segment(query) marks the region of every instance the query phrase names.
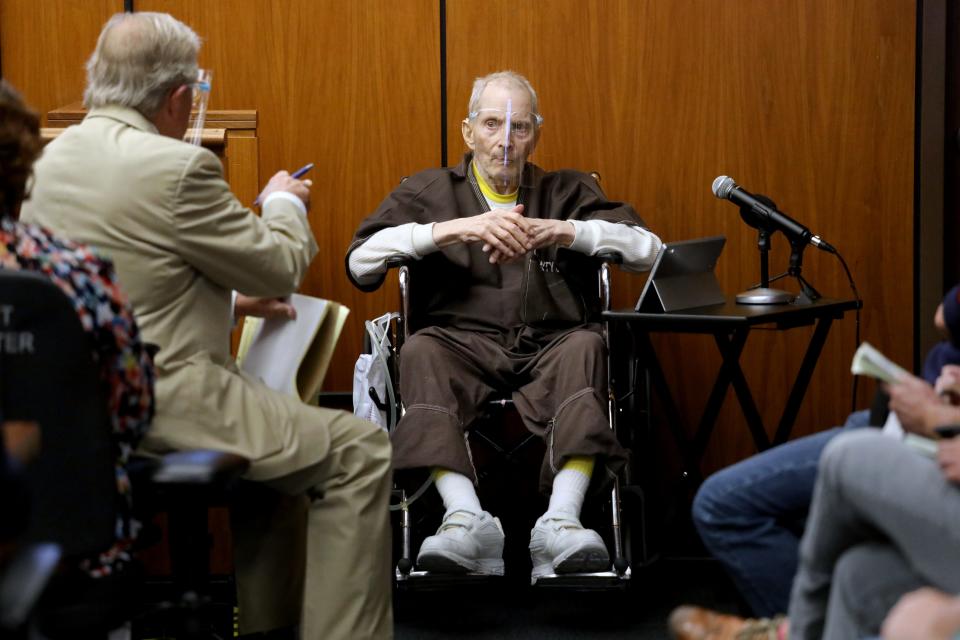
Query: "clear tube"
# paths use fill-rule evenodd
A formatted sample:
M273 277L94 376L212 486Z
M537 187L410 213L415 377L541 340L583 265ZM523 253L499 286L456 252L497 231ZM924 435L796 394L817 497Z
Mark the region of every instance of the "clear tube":
M194 98L194 103L193 110L195 114L193 118L192 126L187 141L191 144L200 145L202 140L202 132L204 127L207 108L211 89L212 71L204 69L199 69L197 81L193 84Z
M504 153L503 164L505 171L509 161L509 151L512 122L512 99L508 98L506 112L506 120L504 128ZM504 187L508 186L504 180Z

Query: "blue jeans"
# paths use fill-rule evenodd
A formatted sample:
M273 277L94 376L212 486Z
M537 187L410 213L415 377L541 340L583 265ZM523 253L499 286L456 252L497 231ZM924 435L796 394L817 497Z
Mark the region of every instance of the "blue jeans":
M692 512L693 520L703 542L712 555L722 564L756 615L766 617L787 612L793 579L797 569L799 542L810 505L820 456L827 443L846 428L866 426L868 411L858 411L849 416L845 425L791 441L758 454L715 473L702 484L694 500Z

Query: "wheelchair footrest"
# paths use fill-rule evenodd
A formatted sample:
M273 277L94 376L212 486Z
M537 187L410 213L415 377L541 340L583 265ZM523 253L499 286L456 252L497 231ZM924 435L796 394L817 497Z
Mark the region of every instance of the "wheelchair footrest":
M494 583L504 580L504 576L475 573L443 573L415 570L405 574L397 568L395 575L398 587L404 588L430 590L435 589L444 589L451 586L475 585Z
M552 574L541 576L537 578L531 578L531 585L543 588L555 588L583 590L602 590L626 588L631 578L631 571L629 566L622 575L614 571L610 571L586 573Z

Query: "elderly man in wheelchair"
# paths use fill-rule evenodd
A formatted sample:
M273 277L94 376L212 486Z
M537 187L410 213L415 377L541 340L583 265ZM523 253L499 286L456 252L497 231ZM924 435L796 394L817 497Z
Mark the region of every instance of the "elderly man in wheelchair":
M469 150L457 167L427 170L405 179L360 226L347 253L347 273L356 287L369 292L383 284L389 260L409 260L417 331L403 345L398 382L405 412L392 434L395 470L429 468L446 510L437 533L424 539L417 558L419 568L430 572L502 575L504 533L499 520L481 507L474 485L478 480L465 434L492 393L510 392L526 428L546 441L546 452L540 472L540 490L550 496L548 510L536 521L529 541L534 576L607 570L611 561L601 536L580 524L580 511L588 489L603 487L627 458L609 425L605 393L607 370L606 349L597 320L596 287L597 253L614 251L622 256L622 267L633 272L648 269L662 244L627 204L606 200L593 177L574 171L547 172L527 161L539 141L542 122L534 89L524 77L507 70L476 79L461 132Z

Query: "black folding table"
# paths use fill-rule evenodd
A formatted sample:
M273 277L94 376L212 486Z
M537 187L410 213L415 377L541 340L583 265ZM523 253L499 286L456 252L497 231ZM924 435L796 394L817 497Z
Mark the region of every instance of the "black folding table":
M847 311L855 310L860 303L855 300L821 299L810 304L766 305L738 305L730 296L725 303L666 313L642 313L630 310L604 312L603 317L615 332L624 326L632 335L634 344L631 358L647 369L653 391L661 401L670 428L682 454L686 471L700 479L700 462L707 446L728 388L732 384L757 448L761 451L787 441L833 320L842 318ZM740 358L751 329L761 325L771 325L777 330L784 330L816 324L771 443L740 364ZM672 397L649 336L656 332L712 334L721 353L722 362L692 441L687 439L680 414Z

